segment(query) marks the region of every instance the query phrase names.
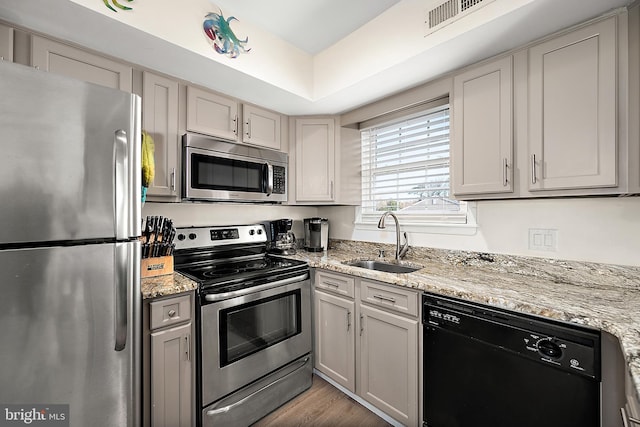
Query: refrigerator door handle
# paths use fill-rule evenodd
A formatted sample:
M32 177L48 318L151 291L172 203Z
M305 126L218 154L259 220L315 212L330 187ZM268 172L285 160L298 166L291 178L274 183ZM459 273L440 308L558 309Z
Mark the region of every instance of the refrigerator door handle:
M127 179L128 174L127 167L127 135L126 131L120 129L114 132L114 144L113 148L114 168L114 230L116 239L120 240L128 238L127 225L121 221L127 218L127 188L128 190Z
M115 244L115 270L114 274L115 282L114 284L115 302L114 312L115 316L114 328L115 342L115 351L121 351L125 349L127 341L129 303L129 299L128 295L131 289L135 290L137 287L133 285L139 281L139 268L138 261L140 258L140 242L124 242Z

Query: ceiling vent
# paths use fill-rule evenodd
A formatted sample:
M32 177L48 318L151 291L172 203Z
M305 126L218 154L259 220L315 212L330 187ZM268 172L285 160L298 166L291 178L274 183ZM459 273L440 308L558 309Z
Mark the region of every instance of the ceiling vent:
M495 0L448 0L444 2L441 2L435 7L426 11L425 18L425 36L426 36L472 12L479 9L489 3L493 2Z

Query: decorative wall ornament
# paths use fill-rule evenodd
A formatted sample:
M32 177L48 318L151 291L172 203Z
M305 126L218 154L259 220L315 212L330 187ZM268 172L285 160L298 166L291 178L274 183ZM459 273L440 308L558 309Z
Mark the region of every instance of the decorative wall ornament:
M221 10L219 13L212 12L207 14L203 23L203 29L214 49L217 53L226 55L232 58L236 58L242 53L247 53L252 49L244 47L248 40L248 36L243 40L238 39L230 27L230 22L237 19L232 16L225 20Z
M132 10L132 8L121 4L116 0L103 0L104 4L110 9L115 12L117 12L117 10L108 2L110 1L115 6L120 9L125 10ZM125 0L128 2L134 1L132 0Z

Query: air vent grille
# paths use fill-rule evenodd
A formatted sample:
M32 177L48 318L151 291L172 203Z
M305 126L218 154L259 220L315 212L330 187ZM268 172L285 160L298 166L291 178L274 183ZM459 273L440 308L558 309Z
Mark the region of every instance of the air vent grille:
M458 4L458 0L449 0L428 12L428 22L429 28L433 28L445 21L455 16L459 13Z
M472 7L473 7L478 4L483 2L483 0L461 0L461 11L463 12Z
M437 30L486 5L494 1L495 0L447 0L440 3L436 6L426 11L425 22L425 36Z

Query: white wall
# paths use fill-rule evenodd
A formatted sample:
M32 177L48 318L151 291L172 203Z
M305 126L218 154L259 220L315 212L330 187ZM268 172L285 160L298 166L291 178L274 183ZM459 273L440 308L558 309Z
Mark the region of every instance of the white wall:
M618 198L599 198L543 199L488 201L477 202L477 228L474 235L460 235L408 232L409 245L447 249L481 251L496 253L640 266L640 197ZM325 207L319 209L318 214L330 220L330 238L349 239L376 242L395 243L395 230L392 226L387 230L370 229L365 231L354 227L355 207ZM529 228L557 229L557 248L555 252L529 250Z
M283 218L290 218L294 220L292 230L298 239L303 238L303 218L317 216L317 207L293 207L278 205L268 205L232 203L158 203L146 202L142 209L143 218L149 215L161 215L172 219L177 227L196 226L233 225L254 224L262 221Z

